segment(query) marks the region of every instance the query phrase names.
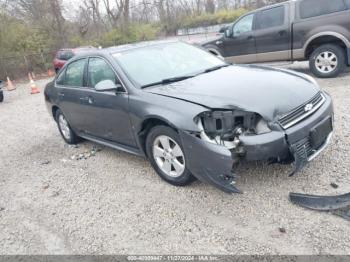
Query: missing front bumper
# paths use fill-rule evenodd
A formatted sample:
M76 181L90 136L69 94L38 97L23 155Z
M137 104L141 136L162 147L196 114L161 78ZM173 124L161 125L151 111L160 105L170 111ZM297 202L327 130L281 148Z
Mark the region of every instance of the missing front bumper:
M324 151L330 142L333 135L333 122L332 117L326 118L311 130L310 135L294 144L290 148L292 154L294 158L294 167L293 172L289 175L292 176L301 170L307 163L312 161Z
M235 185L235 175L233 171L234 160L231 152L226 147L206 142L188 133L180 131L180 135L184 149L186 158L186 163L188 163L188 168L194 176L203 182L209 183L221 190L228 193L243 193ZM270 158L277 158L279 163L288 162L288 157L292 157L294 162L293 169L291 176L302 170L307 164L318 156L327 146L330 142L333 134L332 131L325 140L324 144L316 150L312 149L308 137L290 146L284 136L265 136L266 139L260 140L260 144L256 143L249 145L245 139L245 149L249 149L243 159L248 161L259 160L266 160Z
M209 183L221 190L228 193L242 193L239 189L235 187L235 178L233 172L232 174L233 161L231 153L226 147L217 145L202 141L202 140L188 133L180 131L180 136L182 140L182 144L185 152L187 167L193 175L201 181Z
M320 137L314 136L313 141L310 141L310 132L318 128L322 123L333 119L333 109L332 102L329 96L325 95L326 101L320 109L307 119L292 127L287 130L282 131L274 131L265 134L250 136L240 136L241 146L245 152L239 152L239 161L264 161L288 164L295 162L292 175L298 172L321 153L327 146L331 140L333 128L333 124L330 130L326 129ZM237 161L236 156L228 149L224 146L206 142L194 134L183 131L179 131L186 157L187 167L193 175L197 177L201 181L209 183L222 190L229 193L238 193L242 192L235 186L235 176L233 172L233 166ZM313 143L317 145L310 145L310 151L306 151L307 143Z

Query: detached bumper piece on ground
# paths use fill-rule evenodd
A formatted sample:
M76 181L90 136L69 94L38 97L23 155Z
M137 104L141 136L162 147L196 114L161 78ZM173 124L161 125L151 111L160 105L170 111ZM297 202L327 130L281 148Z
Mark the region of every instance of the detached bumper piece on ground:
M290 201L295 204L303 207L308 209L326 212L329 212L335 215L342 217L350 222L350 193L342 195L336 196L319 196L302 194L294 193L290 193Z

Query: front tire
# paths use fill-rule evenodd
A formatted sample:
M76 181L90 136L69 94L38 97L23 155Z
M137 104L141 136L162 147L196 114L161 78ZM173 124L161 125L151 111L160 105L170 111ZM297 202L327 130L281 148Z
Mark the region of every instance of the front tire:
M309 59L310 69L314 75L320 78L332 78L337 76L344 71L346 65L345 60L345 53L343 49L339 46L331 44L327 44L321 46L314 50Z
M58 127L59 130L62 137L65 141L67 144L74 145L78 143L80 141L79 138L74 132L71 128L68 122L62 112L58 109L56 112L56 116L55 117Z
M3 91L0 91L0 102L3 102L4 98Z
M191 183L197 179L193 176L187 168L185 156L184 152L179 135L174 130L169 127L165 126L155 126L149 133L147 137L146 144L146 148L147 154L152 166L160 177L167 182L175 186L185 186Z

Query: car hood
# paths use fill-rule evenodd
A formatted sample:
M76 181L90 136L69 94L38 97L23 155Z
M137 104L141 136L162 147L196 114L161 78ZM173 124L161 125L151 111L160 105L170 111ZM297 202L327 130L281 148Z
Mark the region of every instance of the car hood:
M204 106L211 109L236 109L258 113L267 120L271 121L278 117L287 113L310 100L320 91L317 85L309 78L303 74L287 70L252 65L242 66L235 65L228 67L179 82L166 85L150 87L143 91L155 94L183 100Z

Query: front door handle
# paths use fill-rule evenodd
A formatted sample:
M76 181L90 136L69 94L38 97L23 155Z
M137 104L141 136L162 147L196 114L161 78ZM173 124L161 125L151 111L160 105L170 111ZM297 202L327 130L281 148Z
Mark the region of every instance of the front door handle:
M92 97L88 97L87 100L89 104L93 104L94 103L94 99Z
M254 37L251 35L247 37L247 40L253 40Z
M66 94L59 92L61 93L58 93L59 98L60 97L64 97L65 95Z
M80 98L80 102L84 104L93 104L94 103L94 99L93 98L89 96L90 97L86 97Z

